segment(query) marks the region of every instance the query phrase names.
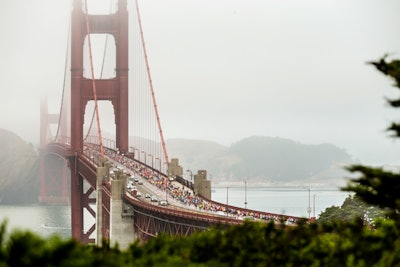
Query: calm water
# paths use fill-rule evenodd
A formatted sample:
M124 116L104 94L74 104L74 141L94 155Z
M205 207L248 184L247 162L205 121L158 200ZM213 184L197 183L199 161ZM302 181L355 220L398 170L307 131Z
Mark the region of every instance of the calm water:
M308 217L309 198L310 200L310 215L313 216L315 202L315 213L317 216L328 207L333 205L340 206L349 193L341 192L335 188L323 188L315 189L311 188L310 193L307 188L282 187L247 187L247 191L242 187L214 187L212 195L212 199L216 201L244 208L245 196L247 192L247 208L252 209L297 216ZM71 236L70 230L71 226L70 206L44 206L36 205L14 206L0 205L0 222L8 218L8 231L19 229L30 230L44 237L56 234L66 238Z
M42 236L45 237L56 234L66 238L71 236L70 206L46 206L34 205L16 206L0 205L0 221L3 222L6 218L8 221L7 228L7 232L17 229L25 230L29 230Z
M295 187L247 187L247 191L244 187L213 187L212 199L219 202L245 208L245 202L247 202L247 208L257 210L289 215L304 217L308 217L308 210L310 210L310 216L317 216L328 207L335 206L340 206L349 194L348 192L343 192L338 189L333 187L315 188L309 188Z

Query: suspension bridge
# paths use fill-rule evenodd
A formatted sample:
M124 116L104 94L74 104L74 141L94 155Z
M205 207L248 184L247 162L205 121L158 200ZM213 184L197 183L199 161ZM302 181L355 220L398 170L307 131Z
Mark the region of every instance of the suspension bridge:
M87 0L73 0L68 42L66 52L63 86L62 90L59 113L48 113L47 101L44 97L41 104L40 145L40 189L39 202L46 204L71 204L72 237L84 243L100 243L104 238L125 246L137 239L144 241L161 233L176 235L189 235L196 231L201 231L215 225L225 225L240 224L246 218L295 224L301 218L239 208L211 201L211 186L203 169L194 176L194 181L184 180L178 159L170 159L167 152L147 55L138 2L125 0L111 1L108 12L97 14L92 13ZM113 130L109 130L110 124L104 123L106 117L113 119Z

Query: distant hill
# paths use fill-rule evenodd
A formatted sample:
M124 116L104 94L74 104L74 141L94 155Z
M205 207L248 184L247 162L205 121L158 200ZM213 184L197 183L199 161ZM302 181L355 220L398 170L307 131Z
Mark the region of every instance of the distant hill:
M200 169L206 169L214 182L221 182L250 181L264 183L314 183L339 185L343 184L346 173L343 167L353 163L351 156L344 150L330 144L309 145L282 138L259 136L253 136L239 141L228 147L213 142L182 139L173 139L167 140L167 146L171 158L179 158L180 165L195 172Z
M19 137L13 133L4 129L0 129L0 204L36 203L38 199L39 187L39 159L37 153L32 145L25 142Z
M330 144L310 145L303 144L287 139L258 136L253 136L239 141L228 147L210 141L182 139L170 139L166 141L170 158L178 158L185 172L188 168L195 174L198 170L205 169L214 183L219 182L226 182L230 183L246 181L257 183L292 184L322 184L339 185L343 184L343 177L347 174L342 167L353 163L350 155L344 150ZM32 144L28 144L15 134L0 128L0 204L37 203L39 191L39 157Z

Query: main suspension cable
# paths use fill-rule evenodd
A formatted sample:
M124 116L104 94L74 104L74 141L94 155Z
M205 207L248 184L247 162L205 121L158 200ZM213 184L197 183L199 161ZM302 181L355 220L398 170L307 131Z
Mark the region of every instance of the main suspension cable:
M138 2L138 0L135 0L136 8L137 15L140 32L140 33L145 60L147 72L148 77L152 96L153 104L157 120L160 135L166 163L170 162L169 161L164 138L160 120L156 101L152 81L149 64L148 61L147 53L145 45L144 37L142 27L139 9Z
M68 29L67 40L66 53L64 69L64 77L63 81L61 101L59 115L58 125L56 134L54 138L54 141L55 143L57 139L60 131L62 115L64 107L64 101L66 82L66 77L68 61L70 40L71 22L70 20Z
M104 150L103 146L101 129L100 124L98 106L97 95L95 79L94 72L91 43L90 34L89 20L88 13L87 0L85 0L85 11L87 36L88 40L89 51L90 61L91 71L92 81L93 93L95 105L96 114L96 118L98 126L99 144L102 158L104 158Z

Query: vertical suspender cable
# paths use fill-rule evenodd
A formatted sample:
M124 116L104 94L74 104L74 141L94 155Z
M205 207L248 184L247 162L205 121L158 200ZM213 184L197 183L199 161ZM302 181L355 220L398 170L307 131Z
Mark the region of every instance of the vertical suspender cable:
M168 163L168 156L165 143L161 125L156 102L153 85L152 82L150 71L148 60L147 53L145 45L144 38L141 21L139 9L138 2L139 1L135 0L137 14L141 37L142 45L145 58L147 73L150 85L153 103L156 116L159 130L163 149L166 163Z
M88 15L87 0L85 0L85 5L86 23L86 27L88 40L89 50L90 60L92 79L92 83L94 99L95 104L96 116L98 127L99 142L101 154L102 158L104 158L104 150L102 140L101 128L100 126L99 115L97 97L96 87L94 73L93 61L92 56L92 52L90 34L89 20Z

